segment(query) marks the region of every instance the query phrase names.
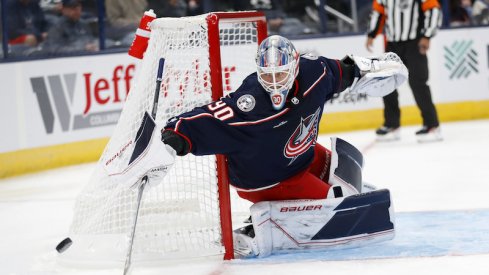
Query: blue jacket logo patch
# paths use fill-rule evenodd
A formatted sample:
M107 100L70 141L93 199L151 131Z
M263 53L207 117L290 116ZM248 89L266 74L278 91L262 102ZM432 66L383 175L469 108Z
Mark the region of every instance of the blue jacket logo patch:
M284 149L284 156L291 159L289 165L293 163L296 158L308 150L312 146L316 144L316 140L318 131L319 116L320 112L320 108L318 108L316 112L306 118L302 118L300 123L294 132L289 139Z

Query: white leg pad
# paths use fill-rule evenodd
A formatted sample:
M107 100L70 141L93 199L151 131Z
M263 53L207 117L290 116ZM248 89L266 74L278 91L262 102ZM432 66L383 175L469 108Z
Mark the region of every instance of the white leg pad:
M377 242L392 239L394 235L394 222L393 209L390 199L390 194L388 190L385 189L346 197L330 199L314 200L270 201L256 203L251 207L251 211L258 253L257 257L266 257L273 253L282 253L290 251L313 249L325 249L343 247L354 247L363 245L367 243Z

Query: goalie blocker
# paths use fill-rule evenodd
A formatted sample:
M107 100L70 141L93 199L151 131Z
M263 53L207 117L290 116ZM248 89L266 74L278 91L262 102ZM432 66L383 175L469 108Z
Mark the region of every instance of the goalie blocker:
M332 186L327 199L312 200L266 201L253 204L250 209L253 225L235 230L234 235L235 253L245 257L264 257L274 254L285 253L289 251L317 249L326 249L356 247L371 243L389 240L394 237L394 213L390 193L387 189L377 190L372 186L362 183L363 156L354 146L339 138L332 138L332 156L329 179Z

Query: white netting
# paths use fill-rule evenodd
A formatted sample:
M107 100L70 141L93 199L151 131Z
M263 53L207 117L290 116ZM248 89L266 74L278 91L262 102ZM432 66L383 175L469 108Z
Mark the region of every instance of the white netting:
M124 260L128 237L132 227L136 207L137 191L110 181L105 167L110 166L111 171L118 170L127 166L134 144L134 140L145 111L151 113L158 63L161 57L166 58L156 120L159 129L169 118L198 106L209 103L212 95L209 68L209 48L206 15L186 18L163 18L153 21L148 49L138 69L137 77L126 102L118 124L89 183L78 197L74 209L74 217L71 229L73 246L64 253L89 260ZM133 252L134 260L160 259L166 257L216 255L222 252L216 165L215 156L199 157L188 155L178 159L161 184L145 191L140 209ZM254 23L222 20L219 25L223 82L225 93L237 88L245 76L254 71L254 56L257 45L256 27ZM247 215L249 203L236 203L236 193L232 190L233 213L241 214L239 220Z

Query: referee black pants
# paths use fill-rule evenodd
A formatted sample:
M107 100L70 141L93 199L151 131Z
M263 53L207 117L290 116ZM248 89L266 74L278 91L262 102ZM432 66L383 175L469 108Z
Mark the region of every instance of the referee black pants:
M433 103L430 89L427 83L429 75L427 56L420 53L418 49L418 40L411 40L413 41L395 42L388 42L387 44L386 51L397 53L406 66L409 72L409 84L413 93L415 101L419 109L420 109L424 126L433 127L439 126L439 123L436 109ZM396 90L383 98L384 106L384 126L396 128L400 126L400 110L397 90Z

